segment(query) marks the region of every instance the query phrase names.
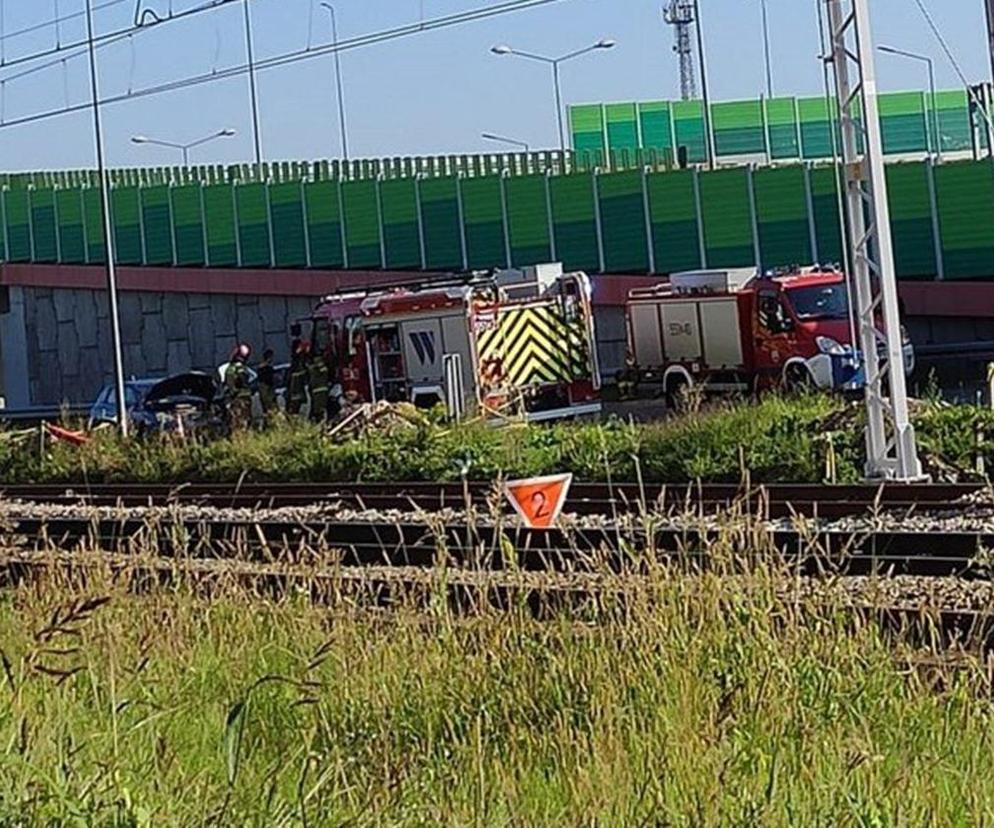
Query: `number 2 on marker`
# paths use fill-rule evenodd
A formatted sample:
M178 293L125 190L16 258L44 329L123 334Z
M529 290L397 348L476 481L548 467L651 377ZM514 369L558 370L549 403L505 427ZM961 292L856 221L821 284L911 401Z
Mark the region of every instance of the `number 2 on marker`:
M531 496L532 504L535 510L534 514L534 518L538 520L543 520L551 515L551 511L548 505L548 499L545 493L541 491L537 491Z

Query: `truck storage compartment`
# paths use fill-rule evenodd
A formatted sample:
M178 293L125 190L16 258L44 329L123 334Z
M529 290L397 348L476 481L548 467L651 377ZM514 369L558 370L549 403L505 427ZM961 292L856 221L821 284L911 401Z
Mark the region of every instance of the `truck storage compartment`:
M703 331L703 362L710 369L720 370L743 367L744 363L738 304L738 300L734 297L699 302L701 324Z
M670 361L683 362L699 361L703 355L703 345L701 340L700 321L698 315L698 303L691 301L673 301L663 303L660 308L662 317L663 347L666 359Z

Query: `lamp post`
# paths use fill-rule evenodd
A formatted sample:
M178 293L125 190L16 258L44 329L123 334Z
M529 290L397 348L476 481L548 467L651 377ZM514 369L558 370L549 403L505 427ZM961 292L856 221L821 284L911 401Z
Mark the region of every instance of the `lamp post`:
M112 331L116 409L119 429L122 436L127 438L129 430L128 412L126 405L126 392L115 258L109 184L105 167L105 160L100 103L99 83L95 47L92 0L86 0L86 15L89 65L92 95L93 120L97 167L100 185L103 220L103 237L106 254L106 270Z
M339 114L342 153L344 160L349 161L349 156L347 136L346 116L340 54L336 47L334 53L336 79L337 99ZM331 3L322 1L321 6L328 10L330 16L333 44L337 47L338 43L337 17L335 9Z
M185 144L156 139L141 135L132 136L131 141L136 144L146 144L166 147L182 151L184 168L189 166L189 150L206 144L219 139L236 135L236 131L232 129L224 129L210 135Z
M481 136L485 140L502 143L519 147L526 153L530 151L530 145L526 142L506 137L491 133L482 133Z
M985 0L984 4L985 6L987 31L988 49L992 75L991 79L994 83L994 0Z
M256 165L261 167L262 159L262 153L257 89L254 56L254 49L251 14L249 4L250 0L244 0L243 4L244 10L244 18L250 92L253 126L254 145Z
M878 50L884 53L903 57L925 63L928 71L930 94L930 106L932 114L931 123L931 131L934 137L934 148L931 141L929 147L930 151L934 150L937 160L941 162L942 154L940 127L937 106L937 96L933 60L927 56L886 45L879 45Z
M552 67L561 152L566 153L566 140L563 115L563 108L560 75L560 64L575 59L594 51L610 49L616 45L616 41L609 39L602 39L591 46L554 58L521 51L504 44L492 47L491 52L499 56L515 56L544 63Z
M771 50L768 11L768 0L761 0L762 21L764 45L764 52L768 98L773 98L774 94L771 59Z
M710 94L705 47L699 0L694 0L694 16L698 47L704 115L705 139L707 158L709 168L714 169L717 165L715 140L711 113Z

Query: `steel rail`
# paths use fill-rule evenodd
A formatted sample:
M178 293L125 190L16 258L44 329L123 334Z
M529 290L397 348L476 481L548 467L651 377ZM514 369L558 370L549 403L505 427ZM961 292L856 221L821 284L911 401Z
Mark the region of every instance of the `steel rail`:
M593 607L607 613L626 614L632 592L642 586L636 579L615 579L572 573L565 577L531 577L523 572L431 571L410 567L373 567L356 570L234 561L181 560L152 556L59 554L0 549L0 588L17 587L55 569L75 576L110 571L136 594L147 594L154 585L172 589L181 584L193 589L195 594L208 600L215 593L229 594L233 584L253 598L276 601L305 599L318 606L355 608L359 606L429 610L442 597L453 611L475 613L486 607L500 611L525 610L538 619L561 618L564 611L589 611ZM989 649L994 643L994 612L921 599L888 604L862 600L839 606L856 617L906 639L919 639L931 646L951 647L959 654L967 648ZM956 663L930 660L908 665L928 669L956 667ZM805 599L816 610L820 599L813 597ZM832 598L824 598L824 606L836 606Z
M896 529L819 531L809 527L769 527L760 522L740 529L690 525L684 527L662 526L649 517L643 526L530 530L511 524L505 526L331 521L308 523L268 521L143 520L124 516L115 520L92 520L71 517L14 519L0 530L0 538L10 545L39 549L128 551L208 559L242 555L259 562L297 555L306 558L330 557L343 567L394 566L435 567L441 560L455 566L494 570L517 569L534 572L623 571L660 561L704 567L722 566L731 561L777 561L801 566L804 571L849 574L904 574L987 578L991 575L985 550L994 549L994 530L932 533Z
M707 484L651 485L582 483L572 486L564 511L582 515L642 512L711 511L733 508L753 514L783 517L798 514L815 517L834 518L883 510L953 511L965 508L964 499L984 490L976 484L853 486L780 485L744 487L736 484ZM444 508L465 508L468 498L475 507L499 498L499 489L495 483L407 483L252 484L224 486L205 484L58 484L10 486L0 491L0 497L25 502L71 505L77 503L95 506L133 506L193 504L223 508L280 508L337 503L348 508L439 511Z

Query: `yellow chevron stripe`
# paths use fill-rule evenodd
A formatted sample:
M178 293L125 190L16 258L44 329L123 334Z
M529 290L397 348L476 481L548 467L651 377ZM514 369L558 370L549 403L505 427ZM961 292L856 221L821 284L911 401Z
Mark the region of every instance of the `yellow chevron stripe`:
M574 326L564 321L552 307L521 308L500 315L496 328L480 333L478 340L478 351L482 360L498 357L502 359L508 381L518 387L539 383L567 381L586 372L588 359L583 323Z
M567 344L560 338L550 339L544 336L535 336L533 329L531 338L522 341L518 350L519 355L514 362L516 367L523 364L528 359L542 361L555 376L558 380L568 380L572 374L571 365L574 361L571 357Z
M506 338L506 350L513 353L530 342L540 342L551 352L556 352L562 350L564 337L562 332L554 327L546 325L544 320L532 317L524 317L517 322Z
M550 360L545 352L539 348L530 348L515 355L513 359L509 360L507 366L508 377L513 377L517 381L525 382L529 374L537 372L548 378L557 379L562 379L564 375L563 366L555 361Z
M539 346L534 346L519 352L507 365L507 374L517 384L528 384L531 374L540 373L550 381L569 379L568 366L554 359L550 359L549 354Z
M518 338L524 336L545 339L551 344L561 342L563 335L563 331L549 321L538 316L523 316L508 333L507 338L512 345L516 344Z
M505 360L508 373L514 373L520 364L528 360L537 360L548 366L551 371L555 372L557 376L566 376L569 372L569 362L559 350L550 349L544 341L530 340L521 343L512 351L507 351Z
M546 342L552 348L560 346L564 338L564 333L561 326L554 324L554 320L549 320L533 314L522 314L507 330L505 339L509 350L515 350L522 339L538 339Z

